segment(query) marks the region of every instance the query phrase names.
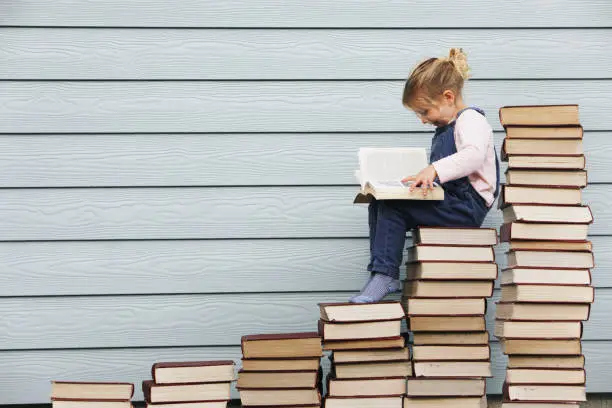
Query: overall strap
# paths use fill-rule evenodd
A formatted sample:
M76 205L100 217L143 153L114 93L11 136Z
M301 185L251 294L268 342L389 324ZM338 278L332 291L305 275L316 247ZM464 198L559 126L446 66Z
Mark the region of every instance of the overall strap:
M478 107L474 106L469 106L461 110L457 113L457 118L464 112L468 110L474 110L481 114L481 115L486 116L484 110Z

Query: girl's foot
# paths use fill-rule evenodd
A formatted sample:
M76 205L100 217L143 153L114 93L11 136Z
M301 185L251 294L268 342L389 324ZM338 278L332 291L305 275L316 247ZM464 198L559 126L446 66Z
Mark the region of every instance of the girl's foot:
M391 293L400 291L400 281L384 274L378 273L374 273L366 285L358 295L352 297L349 301L352 303L372 303L381 301L386 296Z
M354 303L354 299L355 299L359 296L364 292L366 288L372 280L374 275L374 273L371 273L367 281L364 285L359 293L353 296L349 299L349 302Z

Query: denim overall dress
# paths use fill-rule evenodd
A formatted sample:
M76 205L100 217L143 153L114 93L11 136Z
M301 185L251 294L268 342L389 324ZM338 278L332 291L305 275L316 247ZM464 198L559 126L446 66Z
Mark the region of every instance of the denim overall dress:
M483 197L474 189L467 176L441 184L445 192L445 197L443 201L408 200L374 200L369 204L370 252L371 256L367 269L371 272L383 273L397 279L399 278L399 269L404 248L406 231L422 226L465 227L480 227L490 209ZM436 128L432 141L430 157L431 163L456 153L457 151L454 135L456 120L447 125ZM494 148L495 154L496 176L495 199L499 194L499 181L500 169L497 153ZM470 107L462 110L457 114L457 118L468 109L473 109L484 116L484 112L480 108Z

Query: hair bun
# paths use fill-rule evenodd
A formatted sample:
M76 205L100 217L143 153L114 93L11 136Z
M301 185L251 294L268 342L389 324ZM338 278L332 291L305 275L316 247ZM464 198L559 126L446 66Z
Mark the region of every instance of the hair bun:
M470 69L467 62L467 56L462 48L451 48L449 52L448 60L452 63L461 75L464 80L469 78L470 74Z

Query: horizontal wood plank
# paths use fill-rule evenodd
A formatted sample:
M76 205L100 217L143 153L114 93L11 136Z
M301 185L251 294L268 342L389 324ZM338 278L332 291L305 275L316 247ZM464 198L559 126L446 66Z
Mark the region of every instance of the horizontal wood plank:
M378 0L363 2L340 0L331 2L323 0L254 1L242 0L182 0L179 5L169 0L155 0L143 2L135 0L125 1L84 2L72 0L58 0L50 3L43 0L3 0L0 4L0 15L6 17L0 22L5 25L50 26L191 27L422 27L545 27L609 27L610 3L605 0L590 0L587 5L579 0L558 0L554 2L539 0L526 3L520 0L493 2L482 0L450 4L442 0L407 3L401 0Z
M369 254L367 238L352 239L230 240L132 241L32 242L0 242L0 297L28 296L145 294L218 293L345 291L359 291L367 278L366 266ZM591 237L594 247L596 266L592 271L593 285L600 288L612 288L612 237L606 236ZM496 247L496 257L500 269L505 268L507 243ZM401 277L405 275L405 268L401 268Z
M591 78L609 78L612 61L612 29L546 30L521 29L517 30L491 29L461 30L459 37L454 30L223 30L171 29L162 30L118 29L111 30L85 29L12 28L3 30L0 46L0 79L213 79L217 80L230 79L389 79L404 80L411 67L426 58L447 52L449 44L466 49L474 78L502 79ZM575 44L568 51L568 44Z
M347 301L351 293L329 292L320 293L235 294L123 296L8 298L0 298L0 342L3 350L21 349L58 348L154 347L212 345L218 346L239 345L241 336L250 333L262 333L316 331L319 314L317 303ZM612 340L612 322L609 318L609 311L612 306L612 289L597 289L590 319L585 325L583 340ZM487 326L492 338L495 304L499 296L498 289L489 303L487 318Z
M0 371L0 387L3 391L0 395L0 404L48 404L51 387L51 380L64 381L100 381L129 382L135 385L133 401L143 402L141 382L151 378L151 367L155 362L167 361L233 360L240 365L241 352L239 346L225 347L156 348L73 350L0 351L0 362L6 369ZM238 399L239 395L232 385L232 398Z
M398 147L429 147L433 133L415 133L353 134L349 133L323 134L161 134L28 135L11 134L0 138L0 187L90 187L137 186L242 186L283 185L344 185L356 183L353 173L358 166L357 153L361 146ZM612 173L608 170L609 159L612 154L612 132L593 132L585 131L584 142L589 183L612 183ZM499 154L505 133L495 132L495 144ZM502 183L507 163L502 162Z
M181 361L230 359L236 361L236 369L240 368L241 351L238 346L224 347L162 348L105 349L93 350L58 350L8 351L0 352L0 365L6 369L0 371L0 389L4 390L0 397L0 404L23 404L48 403L51 380L123 381L135 384L134 401L141 402L143 398L140 382L149 378L152 364L158 361ZM612 363L612 354L608 351L612 345L611 341L584 341L583 346L586 362L587 378L587 392L592 393L608 392L612 378L609 367ZM487 380L487 390L489 394L501 394L501 386L505 376L506 357L502 354L498 343L494 342L492 346L492 363L493 377ZM321 362L326 374L330 365L328 357L324 357ZM238 399L240 394L232 386L232 398Z
M0 241L47 240L191 239L250 238L291 238L368 237L367 206L352 203L358 187L311 186L307 187L270 187L266 188L246 187L177 188L59 189L0 189ZM584 189L583 202L591 206L595 219L588 232L593 235L609 235L608 225L612 225L612 208L608 205L612 198L612 191L607 184L594 184ZM483 225L487 227L499 227L502 222L501 211L493 207Z
M182 295L65 297L13 298L0 299L0 339L1 349L71 348L93 347L166 347L170 346L239 345L241 336L246 334L286 332L316 331L319 314L317 303L325 301L347 301L349 293L320 293L300 294L282 293L278 294L202 295Z
M402 81L318 81L306 83L300 82L189 82L18 82L8 81L0 83L0 133L75 133L138 132L170 133L175 132L283 132L420 131L429 129L401 105ZM610 124L602 119L612 108L612 102L605 96L612 93L612 80L562 80L488 81L469 81L465 89L467 103L480 105L488 113L491 126L501 131L498 115L499 107L507 105L576 103L580 105L580 121L587 130L610 130Z
M0 296L81 295L112 294L211 293L359 290L366 279L365 267L368 255L367 239L341 239L301 240L288 240L118 241L0 243Z

